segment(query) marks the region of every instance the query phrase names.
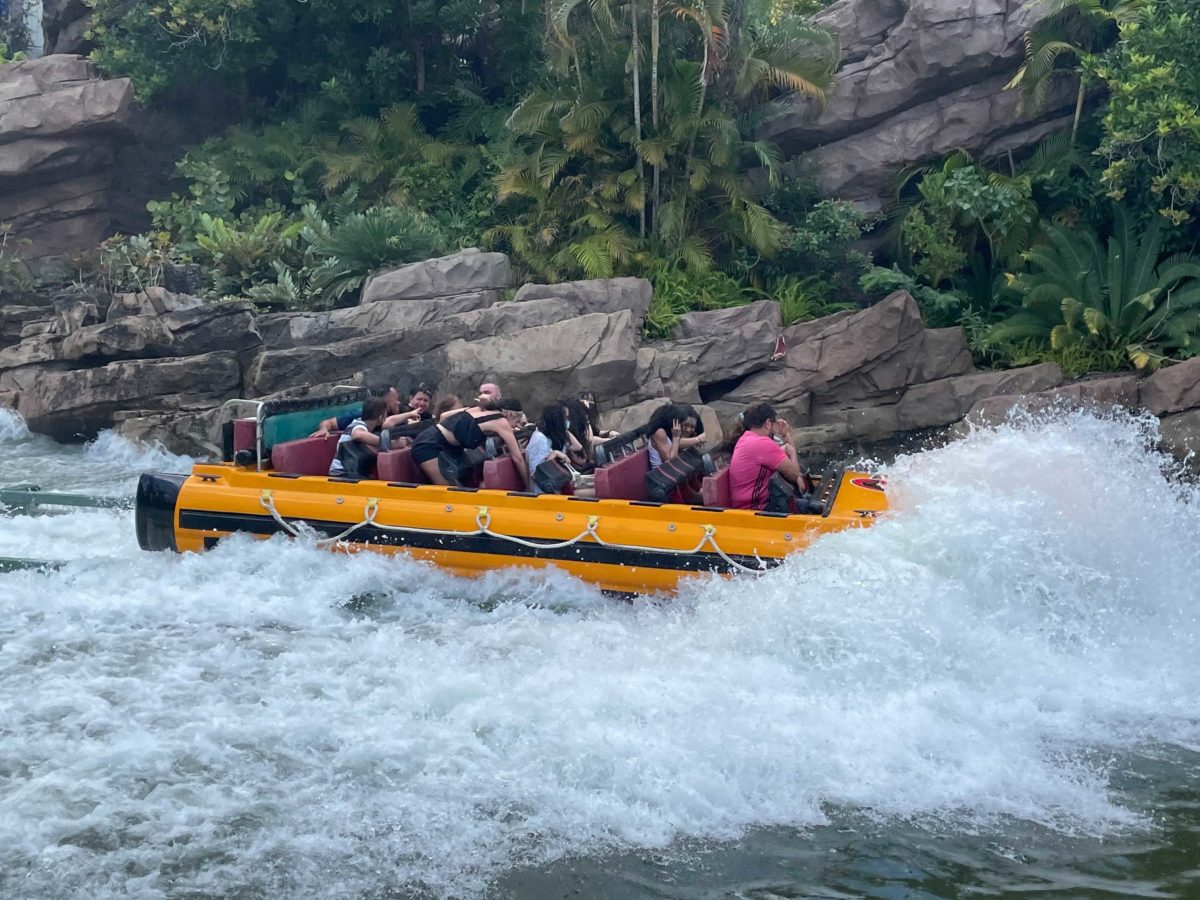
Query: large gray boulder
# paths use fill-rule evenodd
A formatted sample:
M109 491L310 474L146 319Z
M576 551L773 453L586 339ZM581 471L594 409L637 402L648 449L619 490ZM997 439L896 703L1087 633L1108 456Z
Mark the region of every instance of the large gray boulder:
M113 362L103 366L72 371L43 373L19 395L17 409L33 431L64 441L73 441L94 436L101 429L112 427L117 413L133 409L163 412L195 412L213 408L240 392L241 372L236 352L224 351L194 357Z
M1039 412L1049 410L1088 409L1104 412L1117 408L1131 410L1139 408L1139 376L1128 374L1087 379L1040 391L1032 391L1021 394L1001 394L981 399L972 405L964 420L964 425L994 425L1005 421L1013 411Z
M467 248L449 256L423 261L376 273L367 280L363 290L362 303L385 301L418 300L484 291L503 290L512 287L512 269L508 257L502 253L482 252L475 248Z
M72 361L163 358L177 356L194 356L224 350L243 351L261 344L252 304L245 300L197 306L159 315L127 316L78 330L63 339L58 358Z
M633 313L635 322L640 326L652 301L653 291L651 283L645 279L630 277L587 280L554 284L527 284L518 289L513 302L552 299L564 301L578 316L593 313L612 313L626 308Z
M963 418L979 401L996 396L1019 396L1038 393L1062 385L1065 376L1056 364L1047 363L1018 369L979 373L954 377L909 387L895 407L896 423L895 431L914 430L949 425Z
M428 326L450 316L491 306L500 298L497 291L480 291L452 296L396 303L373 303L322 313L279 313L261 317L259 325L264 344L272 350L321 345L371 335L402 334L416 328Z
M601 397L613 396L630 383L635 371L637 333L631 310L620 310L611 314L596 313L529 328L507 335L449 342L440 352L446 371L440 383L461 396L468 395L486 378L496 378L503 387L506 396L522 400L531 416L537 415L543 406L553 401L571 397L586 389L594 390Z
M924 360L924 331L917 305L907 292L897 292L874 306L857 313L842 314L808 323L787 333L788 349L782 362L749 377L721 399L742 405L765 400L795 409L808 403L805 395L811 394L822 404L833 407L860 404L865 400L893 397L909 383L911 374Z
M1152 412L1160 416L1200 407L1200 356L1179 364L1160 369L1145 380L1141 387L1141 398L1143 405Z

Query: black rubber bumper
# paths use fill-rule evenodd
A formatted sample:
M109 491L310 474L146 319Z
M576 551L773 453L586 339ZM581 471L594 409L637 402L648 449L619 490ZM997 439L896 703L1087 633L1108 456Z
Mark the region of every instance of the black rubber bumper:
M188 476L175 474L147 473L140 476L136 497L135 528L140 549L150 551L178 551L174 531L175 508L182 485Z

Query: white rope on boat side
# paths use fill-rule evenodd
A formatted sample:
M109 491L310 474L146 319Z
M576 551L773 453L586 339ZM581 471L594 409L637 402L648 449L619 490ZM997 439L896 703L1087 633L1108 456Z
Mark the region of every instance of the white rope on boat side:
M598 532L600 517L590 515L586 528L573 538L556 542L537 542L491 530L491 511L485 506L477 506L476 519L477 528L473 531L426 528L414 526L392 526L376 522L379 505L378 498L369 498L366 504L363 519L336 535L316 541L316 547L323 549L341 541L359 529L369 525L384 532L422 534L459 538L486 536L536 550L566 549L590 538L597 544L608 549L655 553L663 555L690 556L701 552L708 544L722 560L734 570L745 573L760 574L766 570L766 563L755 553L759 568L746 566L730 557L718 544L716 538L716 525L703 524L703 534L697 545L690 549L678 549L610 542L601 537ZM298 538L303 535L291 524L276 510L271 490L263 490L260 495L260 503L287 533Z

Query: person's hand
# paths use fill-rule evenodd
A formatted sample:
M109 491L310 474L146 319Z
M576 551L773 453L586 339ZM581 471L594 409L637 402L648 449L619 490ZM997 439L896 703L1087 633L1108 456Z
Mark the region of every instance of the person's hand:
M790 439L791 433L789 423L783 419L777 419L776 434L780 437L786 439Z
M681 423L677 420L673 420L672 423L671 435L673 441L678 441L682 433L682 428Z
M553 450L550 453L548 458L569 465L570 461L567 455L561 451Z
M310 437L328 437L330 433L329 428L324 427L319 428L310 435Z

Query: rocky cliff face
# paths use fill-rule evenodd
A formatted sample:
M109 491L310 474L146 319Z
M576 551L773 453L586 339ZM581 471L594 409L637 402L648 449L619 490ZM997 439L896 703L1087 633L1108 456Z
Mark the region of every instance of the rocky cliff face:
M0 222L12 225L15 236L31 242L22 255L34 259L91 248L112 233L114 177L129 178L129 173L118 173L114 164L119 148L130 140L128 125L134 93L129 79L98 80L88 62L75 56L55 55L0 66Z
M1019 94L1002 90L1020 64L1023 53L1022 36L1045 15L1047 4L1039 0L839 0L817 18L838 35L844 52L836 86L824 110L796 96L787 112L765 127L762 135L779 143L787 155L798 157L793 166L811 166L825 192L876 209L885 202L894 173L904 166L935 158L961 148L984 156L1025 146L1068 123L1074 93L1070 85L1061 82L1042 113L1028 117L1018 110Z
M1148 409L1161 417L1176 446L1200 450L1200 358L1142 379L1131 375L1069 385L1054 364L1000 372L976 372L961 328L925 329L913 298L900 292L870 308L782 328L779 306L772 301L683 316L672 340L643 344L639 331L652 297L649 282L633 278L522 287L508 303L500 299L512 276L505 256L472 250L378 274L361 306L328 312L256 315L247 302L206 303L157 288L112 299L60 296L40 320L24 322L21 340L0 351L0 404L17 408L33 430L64 440L86 439L105 427L193 454L216 453L223 402L229 399L316 395L342 384L437 384L441 393L470 397L481 380L497 380L535 416L544 404L590 389L600 395L611 428L637 427L664 398L701 405L708 431L716 433L751 401L770 400L789 417L800 449L818 453L880 440L908 431L950 425L970 415L987 420L1016 403L1087 402Z

